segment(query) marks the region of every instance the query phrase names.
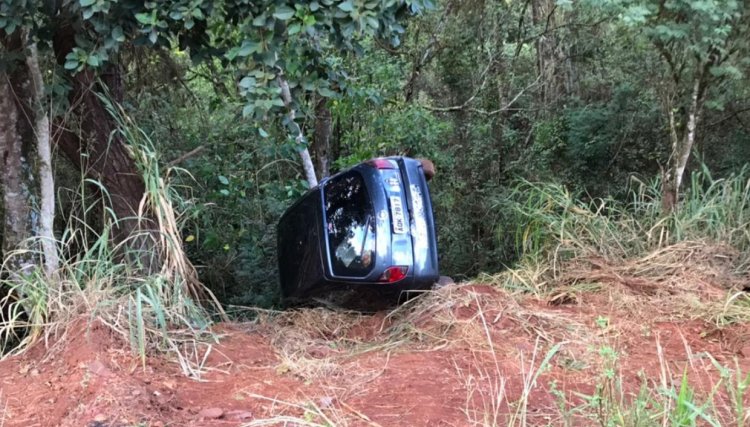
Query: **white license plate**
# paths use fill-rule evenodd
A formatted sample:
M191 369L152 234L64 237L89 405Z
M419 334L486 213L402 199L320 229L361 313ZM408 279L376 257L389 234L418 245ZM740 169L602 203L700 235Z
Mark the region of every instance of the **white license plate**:
M406 233L406 229L404 213L401 198L397 196L390 196L390 201L391 213L393 228L394 233L398 234L402 234Z

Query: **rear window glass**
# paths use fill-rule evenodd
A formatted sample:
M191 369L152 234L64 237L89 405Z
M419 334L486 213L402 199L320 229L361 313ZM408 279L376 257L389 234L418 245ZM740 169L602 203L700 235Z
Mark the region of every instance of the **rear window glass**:
M325 186L324 193L330 257L333 265L333 273L338 276L364 276L372 270L374 264L375 248L375 224L374 209L363 178L358 172L352 171L330 180Z

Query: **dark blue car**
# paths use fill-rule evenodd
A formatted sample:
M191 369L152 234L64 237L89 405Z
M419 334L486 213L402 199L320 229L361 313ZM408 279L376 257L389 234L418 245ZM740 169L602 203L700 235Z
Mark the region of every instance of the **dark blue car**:
M390 157L370 160L321 181L318 186L310 190L285 212L278 225L278 254L282 299L287 304L299 304L340 291L358 292L376 290L397 295L400 291L427 289L438 280L438 263L435 230L430 195L422 162L406 157Z

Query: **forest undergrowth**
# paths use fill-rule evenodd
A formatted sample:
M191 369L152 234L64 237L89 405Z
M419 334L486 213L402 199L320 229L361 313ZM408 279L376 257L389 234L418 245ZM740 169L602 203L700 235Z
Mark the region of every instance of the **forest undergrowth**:
M353 359L367 354L466 348L476 355L474 365L455 367L467 391L463 413L473 425L534 425L532 393L541 387L557 398L555 419L571 426L583 419L609 425L705 424L742 426L748 419L749 368L738 363L706 356L717 373L709 387L694 385L686 367L679 373L658 347L651 365L657 369L643 375L637 388L623 380L623 363L615 344L621 322L612 318L615 312L626 323L641 318L654 322L700 322L713 327L712 333L750 323L750 171L715 181L706 169L694 173L680 209L671 215L662 215L658 183L633 182L628 203L599 199L586 202L576 199L560 185L521 182L505 197L496 201L495 208L508 212L521 261L500 273L480 275L473 281L428 292L387 313L372 315L320 308L282 311L248 308L258 326L270 331L270 343L280 358L277 370L314 382L326 377L345 374ZM72 215L59 246L83 248L62 263L53 283L34 272L4 283L10 290L3 302L6 309L0 333L6 358L39 344L58 350L82 325L100 322L120 337L145 368L149 354L166 353L178 363L184 375L198 379L205 372L208 355L219 340L211 325L223 317L223 310L202 289L182 250L179 215L173 207L176 194L171 190L146 136L118 115L148 184L142 207L156 215L158 227L157 256L163 260L161 269L148 275L108 242L110 230L118 221L106 212L104 232L75 232L87 221ZM279 413L251 424L294 422L310 425L349 425L353 421L337 406L281 401L272 396L255 396L270 401ZM532 343L531 352L514 355L522 387L511 390L506 353L499 348L496 325L502 319L512 319L518 335ZM555 380L547 374L569 362L593 368L594 388L587 393L569 394L555 389ZM595 320L575 322L541 307L573 307ZM88 180L79 187L81 216L95 213L85 205ZM590 306L607 308L605 313L585 313ZM571 357L571 353L587 348L586 357ZM335 349L335 357L320 349ZM749 338L740 334L738 346ZM498 294L482 290L488 286Z

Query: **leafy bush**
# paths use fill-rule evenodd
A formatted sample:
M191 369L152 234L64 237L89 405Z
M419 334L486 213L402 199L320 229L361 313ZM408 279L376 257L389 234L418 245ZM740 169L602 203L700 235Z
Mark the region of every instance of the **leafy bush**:
M259 131L257 124L239 117L240 108L232 102L211 102L215 91L205 80L198 78L191 82L192 95L210 101L198 103L183 102L187 96L182 90L165 93L146 91L138 97L138 107L133 109L141 124L154 141L159 141L158 150L165 157L178 158L178 153L188 153L197 149L201 151L177 164L174 184L181 197L183 216L183 235L188 255L196 267L201 281L211 289L223 303L270 307L278 303L275 227L284 209L306 190L305 183L299 173L296 151L284 132L275 128Z

